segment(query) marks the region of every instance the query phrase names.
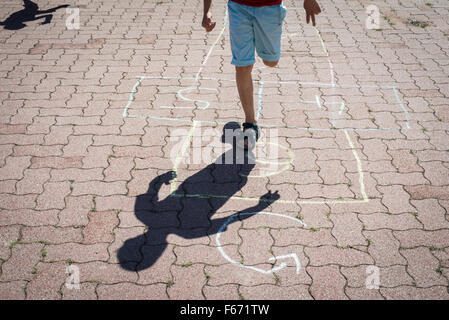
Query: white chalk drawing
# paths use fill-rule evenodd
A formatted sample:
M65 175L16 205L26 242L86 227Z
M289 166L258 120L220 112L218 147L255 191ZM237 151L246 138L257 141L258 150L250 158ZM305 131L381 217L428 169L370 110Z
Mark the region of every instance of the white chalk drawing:
M189 102L193 102L195 105L197 101L199 103L204 103L204 105L200 107L198 107L198 109L204 110L210 107L210 102L206 100L195 99L191 99L183 95L184 91L187 91L186 94L190 93L193 90L205 90L218 92L218 90L214 88L207 88L191 86L190 87L181 89L177 91L177 96L183 100ZM193 109L196 107L185 107L165 106L160 106L160 108L164 108L183 109Z
M311 131L327 131L342 130L356 162L361 199L348 199L336 200L332 199L314 200L294 200L278 199L277 203L304 204L340 204L363 203L369 202L369 198L366 194L364 180L364 173L361 160L350 136L350 131L365 131L378 130L382 131L410 129L410 116L395 86L369 85L358 85L337 83L334 67L330 55L320 31L315 27L313 27L320 42L323 54L318 57L325 57L329 66L330 82L277 81L263 80L255 80L254 83L258 85L257 98L257 117L259 121L263 111L263 88L271 84L286 85L290 84L298 87L331 88L332 96L336 96L336 90L350 88L365 89L380 89L392 91L396 102L400 110L405 116L405 128L401 126L395 127L361 128L348 127L336 128L334 124L332 128L307 127L259 122L260 128L284 128ZM192 84L177 91L177 96L182 100L195 103L197 109L207 109L213 107L209 100L191 99L185 96L189 94L195 89L213 91L219 94L218 89L199 87L199 80L226 81L235 82L235 79L209 77L201 75L216 45L223 35L228 22L228 12L226 8L222 28L203 61L198 71L194 77L186 77L140 76L131 90L129 98L122 114L124 118L133 118L163 120L169 122L179 122L191 124L191 128L176 158L173 169L176 175L185 153L191 142L193 132L198 125L223 125L227 122L212 120L194 120L176 117L134 114L130 112L138 88L145 79L176 79L180 81L190 80ZM286 267L288 262L283 262L269 270L265 270L252 266L245 265L234 260L227 255L220 243L220 238L227 225L242 215L253 215L258 214L294 220L302 226L307 227L301 220L282 214L267 212L238 213L228 218L219 231L216 236L217 247L223 257L231 263L243 268L266 274L270 274ZM315 95L315 99L309 100L297 99L302 103L316 105L318 110L327 109L330 113L328 106L337 106L334 115L342 116L345 110L350 111L350 106L344 101L324 101L319 95ZM213 197L258 202L259 198L236 196L227 196L200 194L177 195L173 192L177 189L178 182L175 177L171 182L172 197ZM268 261L290 260L296 267L296 274L300 274L301 266L297 253L283 255L269 258ZM293 154L287 162L281 164L285 166L272 174L277 174L288 169L293 161L294 155L290 148L279 145L280 148L285 148L288 154ZM163 106L158 108L177 109L194 109L193 107L181 106ZM377 281L367 277L367 286L372 284L376 285ZM283 38L295 36L299 33L284 34ZM288 8L295 10L303 10L303 8ZM375 270L368 270L375 275ZM262 66L257 69L266 68Z
M307 227L305 223L298 219L282 214L270 212L252 212L248 213L240 213L230 216L220 228L216 234L216 238L217 248L221 254L226 260L235 265L251 270L265 274L268 274L279 271L288 266L286 262L279 263L281 264L268 270L266 270L253 266L246 265L236 261L227 255L221 244L220 239L222 232L226 229L227 225L235 220L237 220L239 216L252 215L264 215L284 218L289 219L296 222L303 227ZM290 259L290 257L295 264L296 268L296 274L299 274L301 269L301 265L298 257L295 252L290 254L277 256L268 258L268 261L274 261Z

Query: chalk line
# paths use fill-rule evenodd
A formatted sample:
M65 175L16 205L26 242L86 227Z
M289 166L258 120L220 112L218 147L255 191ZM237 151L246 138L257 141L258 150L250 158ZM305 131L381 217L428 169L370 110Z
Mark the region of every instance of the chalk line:
M186 151L190 144L191 138L196 127L197 122L193 121L192 125L186 138L181 148L176 157L172 171L174 172L174 176L171 182L171 186L170 193L174 193L175 192L177 187L178 167L183 158Z
M359 178L360 190L364 201L368 202L370 200L369 199L365 191L364 178L364 176L361 162L359 157L349 136L348 132L345 129L344 132L353 154L356 160L358 173L359 173Z
M208 199L213 198L227 199L249 201L260 202L258 201L269 202L269 203L274 202L288 204L340 204L363 203L369 202L369 198L366 194L364 182L364 176L361 161L346 129L344 130L347 141L357 164L357 169L359 176L360 192L362 196L362 199L345 200L346 199L338 200L327 199L319 200L286 200L280 199L275 201L251 197L235 196L214 195L210 194L176 194L175 190L177 186L177 182L176 178L172 180L171 187L171 192L170 196L178 197L197 198L204 198ZM183 146L178 154L175 162L176 166L173 169L177 177L177 166L182 159L189 145L192 134L198 121L195 121L195 123L190 130L188 136L185 141Z
M402 101L399 96L398 91L396 87L393 87L393 91L395 95L396 99L401 107L406 117L406 125L407 129L410 129L409 118L409 114Z
M128 113L128 108L129 108L131 104L134 99L134 96L137 90L137 88L141 83L143 81L144 77L139 77L138 81L136 82L131 91L129 99L127 104L124 109L123 114L122 113L123 118L127 117Z
M321 109L322 108L319 96L317 95L315 95L316 103L319 109Z
M226 254L221 244L220 239L222 233L226 228L229 223L233 222L233 220L237 220L239 216L251 215L255 215L257 214L273 216L286 218L294 221L300 224L304 227L307 225L299 219L291 217L287 215L277 213L269 212L251 212L249 213L238 213L230 216L220 228L216 234L216 238L217 248L221 254L226 260L235 265L265 274L270 274L284 268L288 265L283 262L278 267L273 267L269 270L266 270L252 266L246 265L243 264L234 260ZM299 274L301 266L298 258L296 254L293 253L291 254L274 257L269 257L269 261L291 257L294 259L296 267L296 274Z
M343 111L345 108L345 104L343 101L339 110L338 114L341 115Z

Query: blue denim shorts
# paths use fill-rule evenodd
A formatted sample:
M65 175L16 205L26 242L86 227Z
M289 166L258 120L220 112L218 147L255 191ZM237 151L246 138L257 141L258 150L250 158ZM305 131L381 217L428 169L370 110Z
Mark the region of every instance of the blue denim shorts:
M254 7L243 5L229 0L228 5L230 39L232 54L232 59L231 64L238 66L247 66L255 63L255 49L259 57L266 61L279 61L281 54L281 39L283 22L287 13L287 9L283 4L270 6Z

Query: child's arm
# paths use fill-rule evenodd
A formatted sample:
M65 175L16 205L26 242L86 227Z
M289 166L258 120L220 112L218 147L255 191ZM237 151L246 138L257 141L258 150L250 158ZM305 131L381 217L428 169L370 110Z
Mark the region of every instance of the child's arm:
M212 16L209 10L210 10L212 0L204 0L204 10L202 23L202 27L204 27L205 28L207 32L209 32L213 30L216 24L216 22L212 21L211 16L212 18Z
M316 1L317 0L304 0L304 8L306 12L306 17L307 25L310 21L311 18L313 26L316 26L315 17L315 15L318 15L321 11L320 7Z

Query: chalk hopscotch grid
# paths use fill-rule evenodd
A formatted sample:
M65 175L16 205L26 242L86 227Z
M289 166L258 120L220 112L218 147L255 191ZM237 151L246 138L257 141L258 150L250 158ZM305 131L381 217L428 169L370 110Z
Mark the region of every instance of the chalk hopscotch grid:
M173 169L175 176L171 183L171 196L180 197L221 198L228 198L237 200L254 201L260 201L259 198L232 196L226 196L202 194L176 194L175 191L178 185L177 178L178 167L182 160L191 142L192 135L197 124L225 124L224 122L216 121L193 120L178 118L133 115L129 114L129 109L139 86L145 79L165 79L192 80L198 83L199 80L231 81L235 82L235 79L226 79L203 77L199 78L201 73L216 44L222 36L226 27L228 19L228 10L226 9L222 30L208 52L200 68L195 77L173 77L151 76L140 76L131 91L129 99L123 111L123 117L175 121L191 123L192 125L180 151L176 157ZM345 200L333 200L327 199L315 201L313 200L276 200L280 203L313 204L364 203L369 202L369 198L366 193L364 182L364 175L360 158L349 135L348 131L369 130L400 130L403 128L310 128L295 126L283 126L274 124L262 124L259 126L273 128L277 127L312 131L317 130L343 130L351 151L356 161L360 187L360 193L363 199ZM334 70L333 65L321 34L318 29L314 27L323 49L324 55L328 60L331 78L331 83L308 82L294 81L270 81L254 80L258 85L257 119L259 119L262 109L262 96L264 85L269 83L280 84L293 84L301 86L319 86L335 88L369 88L388 89L393 90L394 95L405 116L406 122L406 128L410 129L408 112L400 98L396 86L354 85L342 85L335 82ZM346 107L345 102L340 102L339 115ZM316 103L320 108L321 104L318 96L316 96L316 101L309 101L309 103ZM192 86L180 90L186 90L189 92L196 87ZM178 96L185 100L181 93L178 90ZM209 90L217 90L212 88L201 88ZM200 109L208 108L210 104L206 104L207 106ZM161 106L161 108L170 108L167 106Z

